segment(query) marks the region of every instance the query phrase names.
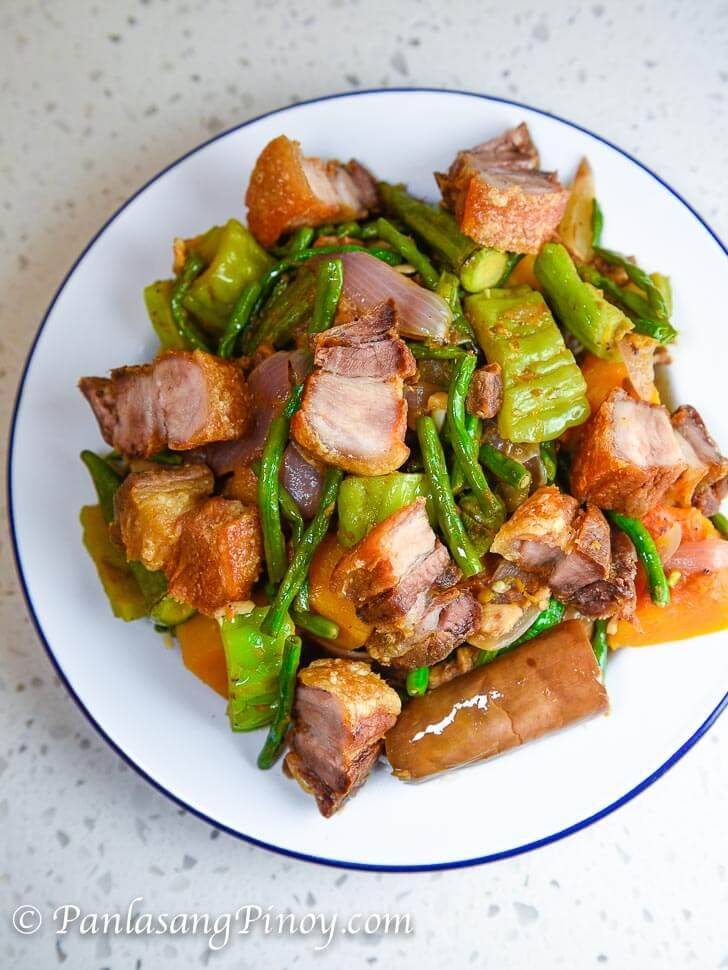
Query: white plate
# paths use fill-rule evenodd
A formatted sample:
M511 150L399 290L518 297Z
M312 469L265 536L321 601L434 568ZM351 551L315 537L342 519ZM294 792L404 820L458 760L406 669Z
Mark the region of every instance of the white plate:
M462 865L499 858L558 838L610 812L654 780L695 742L724 707L728 665L726 633L642 650L620 651L607 670L612 713L529 745L502 758L415 787L390 778L383 764L341 814L325 822L311 800L277 768L264 774L254 766L263 735L230 733L222 700L183 668L178 651L166 649L148 624L113 620L93 567L81 546L77 509L92 499L92 488L77 453L102 445L93 416L75 386L79 377L152 357L156 344L141 301L144 284L169 273L171 238L190 236L233 215L244 218L242 200L251 167L264 144L282 132L301 141L308 154L359 159L387 180L407 182L415 193L435 198L433 171L445 168L456 152L526 119L545 164L569 180L580 157L587 154L595 170L608 243L673 276L676 321L681 330L674 371L678 400L695 403L718 439L728 445L728 416L721 402L725 361L709 349L722 345L724 322L713 299L725 279L724 249L698 215L653 173L607 142L565 121L516 104L469 94L437 91L385 91L333 97L280 110L217 137L166 169L122 207L87 247L53 300L32 350L20 390L11 445L10 496L17 560L38 631L70 692L95 726L131 765L179 803L234 834L284 853L332 864L366 868L422 869Z

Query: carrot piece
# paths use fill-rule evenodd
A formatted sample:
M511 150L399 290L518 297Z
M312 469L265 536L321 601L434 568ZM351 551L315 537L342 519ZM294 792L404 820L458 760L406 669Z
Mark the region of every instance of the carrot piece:
M331 534L324 539L312 561L309 572L309 600L311 610L335 622L339 627L339 635L335 642L340 647L351 650L361 647L367 640L372 630L371 626L362 622L357 616L353 603L349 600L331 589L331 575L339 561L348 550L341 545L335 535Z
M182 658L186 667L205 683L227 699L228 693L228 682L225 655L218 624L213 618L198 613L176 628L176 634L180 644Z

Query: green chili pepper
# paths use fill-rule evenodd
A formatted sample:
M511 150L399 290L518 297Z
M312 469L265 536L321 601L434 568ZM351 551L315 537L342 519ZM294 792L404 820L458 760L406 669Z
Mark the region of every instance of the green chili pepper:
M477 453L465 425L465 404L470 383L478 360L474 354L468 354L456 361L448 396L447 419L450 440L465 478L476 497L482 510L495 534L505 518L505 512L502 502L491 490L477 459Z
M273 603L263 625L263 632L275 637L280 631L288 610L307 575L313 555L328 530L329 522L334 509L338 489L344 473L339 469L328 468L325 476L320 503L316 514L304 533L278 589Z
M181 337L189 348L210 352L207 342L190 319L184 305L184 299L192 283L204 269L204 261L194 252L189 252L183 267L173 284L170 299L170 309L171 315Z
M300 610L292 607L290 614L295 625L310 634L325 639L335 640L339 634L339 627L334 621L308 610Z
M489 471L502 481L521 491L529 491L531 484L532 476L526 467L522 464L486 442L479 449L480 460Z
M269 769L275 762L283 745L290 724L294 701L297 673L300 662L301 648L301 639L297 636L290 636L285 640L278 683L278 695L274 713L266 740L257 760L258 768Z
M659 606L667 606L670 601L670 589L659 554L653 539L646 527L638 519L610 510L604 512L610 520L630 538L633 544L647 576L652 602Z
M711 522L724 539L728 539L728 517L721 513L717 513L709 517Z
M500 364L503 378L503 403L497 418L500 437L515 442L540 442L558 438L566 429L583 423L588 418L590 410L586 395L586 383L572 353L567 347L540 293L525 287L487 291L466 299L466 310L488 360Z
M408 672L406 679L406 692L410 697L414 696L423 695L426 693L429 681L429 667L424 666Z
M191 283L183 299L184 308L201 322L202 326L216 336L221 335L242 292L248 285L261 277L273 265L273 259L257 241L250 231L236 219L230 219L225 225L213 227L196 240L188 241L188 245L203 261L204 267Z
M439 279L439 275L428 258L420 251L414 241L409 237L398 231L387 219L379 218L374 225L378 236L383 240L388 243L398 252L405 262L409 263L421 277L425 285L430 289L435 289Z
M279 500L279 477L283 454L287 443L291 418L299 408L303 391L303 384L298 384L293 390L282 412L272 420L261 459L260 473L258 479L258 505L268 577L272 584L278 584L285 574L287 563L285 539L281 526Z
M172 280L159 280L144 288L144 302L153 328L159 340L161 349L188 349L189 345L186 339L180 332L171 314L170 301L172 290L174 284Z
M319 264L317 276L316 289L312 316L309 325L309 333L318 333L328 330L331 326L335 317L343 286L343 264L341 259L333 257L324 260Z
M228 714L232 730L237 731L253 730L270 723L274 716L277 702L277 689L282 657L286 639L295 633L293 623L284 611L276 635L268 635L263 627L269 612L269 607L256 607L251 612L220 621L220 628L225 654L228 677Z
M421 416L417 423L417 431L421 450L440 527L452 555L465 577L473 576L482 570L480 559L469 538L459 515L450 487L445 459L435 423L430 416Z
M427 500L427 510L431 523L436 523L433 501L430 494L428 478L424 474L395 472L381 476L361 476L349 475L344 478L339 489L337 501L338 525L338 539L343 546L350 549L369 533L374 526L398 510L412 503L417 497L424 496Z
M545 243L534 262L534 271L547 299L560 323L587 349L599 357L610 360L620 359L618 341L632 328L632 324L619 308L605 300L603 293L589 283L581 279L566 248L559 243Z
M556 479L558 468L557 452L555 442L551 441L540 444L540 457L545 470L547 484L552 484Z
M603 675L605 668L608 655L608 644L607 633L608 619L597 619L594 623L592 638L592 647L598 664Z

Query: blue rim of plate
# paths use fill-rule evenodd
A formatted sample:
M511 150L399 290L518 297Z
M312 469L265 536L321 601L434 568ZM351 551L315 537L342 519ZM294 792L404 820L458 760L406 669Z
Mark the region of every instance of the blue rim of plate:
M431 87L394 87L337 93L303 101L266 112L217 134L179 157L146 182L111 215L85 246L63 279L45 313L31 345L23 368L11 416L6 483L10 535L18 577L34 627L61 681L87 720L119 757L158 791L185 810L214 827L248 843L290 858L343 869L376 872L428 872L468 867L509 858L556 842L589 826L610 814L640 794L679 761L708 730L728 705L728 691L703 722L679 749L645 779L625 794L599 811L549 836L509 849L481 856L447 862L411 865L371 864L324 858L284 848L258 839L221 823L188 803L160 784L129 757L104 730L78 696L62 669L38 620L22 569L15 525L12 491L12 465L17 416L28 372L37 344L52 311L70 278L96 241L116 219L138 196L172 169L208 145L256 122L302 105L375 94L402 93L431 93L470 97L525 109L552 119L579 131L608 146L647 173L674 196L698 221L727 256L728 250L716 233L692 206L662 178L636 158L607 139L578 124L553 113L518 101L469 91Z

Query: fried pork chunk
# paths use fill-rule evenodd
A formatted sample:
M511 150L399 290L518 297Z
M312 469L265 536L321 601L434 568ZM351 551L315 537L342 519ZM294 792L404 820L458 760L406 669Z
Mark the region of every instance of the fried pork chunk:
M705 515L710 516L719 511L721 501L728 492L728 459L721 455L716 443L708 431L699 413L691 406L685 404L672 413L671 422L687 465L686 469L672 488L670 495L682 505L696 505Z
M636 562L632 544L623 533L611 530L602 512L591 504L580 510L577 501L553 486L543 486L521 505L496 535L491 548L520 569L538 576L547 583L552 593L561 601L576 608L585 616L602 617L617 615L628 617L634 609Z
M665 407L631 399L622 389L614 389L584 428L571 469L571 486L575 497L630 515L641 516L660 501L667 491L687 468Z
M467 409L470 414L485 419L495 418L501 408L503 397L503 384L501 366L495 362L476 369L471 382L467 398Z
M373 625L374 630L365 646L370 656L382 663L408 670L440 660L465 639L478 623L480 608L471 592L456 586L459 574L446 549L437 538L428 521L423 497L394 513L378 525L340 561L332 576L332 587L354 602L361 621Z
M315 797L321 814L328 818L364 783L383 748L383 736L394 723L401 710L400 697L365 663L331 658L316 660L299 672L293 715L293 727L290 737L290 750L285 759L285 769L304 789Z
M257 507L243 505L240 501L214 497L207 499L186 512L180 520L179 537L171 560L166 569L170 594L175 598L194 607L203 613L211 614L230 603L249 599L253 584L257 581L262 566L262 539Z
M362 218L378 206L376 184L370 173L355 160L345 165L337 161L324 162L317 157L304 157L299 143L281 134L266 145L255 164L245 198L248 209L248 223L256 238L266 247L274 245L282 234L303 225L316 226Z
M403 378L414 374L416 367L410 351L396 335L396 314L392 303L388 301L365 315L316 337L314 343L315 371L307 378L301 407L291 422L291 435L301 447L313 457L360 475L383 475L396 470L408 458L409 450L404 443L407 417L407 406L403 396Z
M181 530L180 520L184 514L213 492L214 478L210 470L204 464L193 464L174 468L161 467L129 473L115 495L115 519L128 560L141 562L149 570L162 570L171 559Z
M240 437L247 431L252 420L251 400L243 374L235 364L199 350L191 351L171 350L161 354L150 364L118 368L112 371L110 378L86 377L79 382L79 387L93 409L105 441L124 455L135 457L148 457L167 447L176 450L189 450L212 442L227 441Z
M536 254L555 231L563 215L570 193L561 186L555 173L538 171L539 159L526 125L522 124L492 140L458 153L447 174L435 173L446 205L453 211L463 232L483 245L520 253Z

